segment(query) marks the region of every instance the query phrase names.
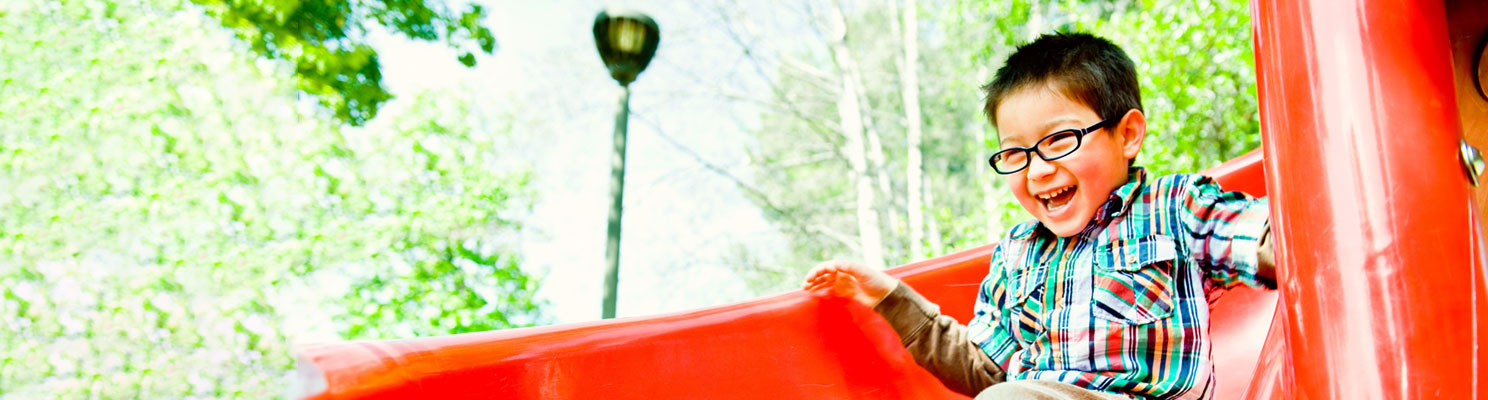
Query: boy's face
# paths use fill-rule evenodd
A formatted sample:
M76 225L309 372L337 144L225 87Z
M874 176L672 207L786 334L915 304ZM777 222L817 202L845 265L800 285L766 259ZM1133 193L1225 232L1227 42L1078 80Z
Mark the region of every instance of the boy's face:
M1145 121L1140 111L1132 110L1126 116L1084 136L1077 150L1065 157L1047 162L1036 154L1030 154L1028 166L1022 170L1005 176L1014 195L1021 205L1055 235L1066 238L1080 232L1108 199L1111 193L1126 182L1128 161L1136 156L1145 132ZM1018 147L1032 147L1045 136L1061 130L1087 128L1101 120L1096 111L1082 103L1068 97L1047 83L1020 89L1003 99L996 111L1001 148Z

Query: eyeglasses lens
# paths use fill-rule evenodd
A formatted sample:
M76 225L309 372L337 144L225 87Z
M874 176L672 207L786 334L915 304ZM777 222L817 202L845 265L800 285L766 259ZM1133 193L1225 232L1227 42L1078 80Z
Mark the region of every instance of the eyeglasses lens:
M994 156L993 165L999 172L1006 173L1014 172L1024 167L1028 161L1028 153L1025 151L1004 151Z
M1038 143L1037 147L1039 151L1043 156L1051 159L1066 156L1078 148L1080 141L1075 131L1064 131L1053 134Z

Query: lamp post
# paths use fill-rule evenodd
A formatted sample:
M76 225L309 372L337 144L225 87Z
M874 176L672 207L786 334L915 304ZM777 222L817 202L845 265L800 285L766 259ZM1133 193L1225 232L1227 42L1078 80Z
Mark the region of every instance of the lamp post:
M647 66L654 55L659 41L659 27L647 14L625 10L605 10L596 15L593 31L598 51L610 74L620 85L619 109L616 114L611 162L610 194L612 202L608 217L608 236L606 246L606 259L608 266L605 274L602 317L607 319L615 317L618 280L619 253L628 117L629 85Z

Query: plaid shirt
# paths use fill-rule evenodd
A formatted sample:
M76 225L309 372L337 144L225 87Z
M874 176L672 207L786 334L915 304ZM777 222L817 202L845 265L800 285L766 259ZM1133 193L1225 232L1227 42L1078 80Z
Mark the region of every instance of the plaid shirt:
M1209 335L1209 306L1224 290L1240 284L1273 288L1276 283L1257 278L1257 247L1269 216L1267 202L1238 192L1225 192L1211 178L1195 175L1169 175L1148 181L1144 168L1131 168L1127 183L1116 190L1087 227L1074 236L1059 239L1035 220L1013 227L991 256L989 273L982 284L969 330L972 340L1008 373L1008 380L1037 379L1063 382L1090 389L1144 398L1212 398L1214 382Z

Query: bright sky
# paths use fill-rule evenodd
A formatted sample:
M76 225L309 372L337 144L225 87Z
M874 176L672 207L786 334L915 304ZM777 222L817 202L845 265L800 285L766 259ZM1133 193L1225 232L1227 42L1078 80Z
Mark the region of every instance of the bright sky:
M731 244L746 243L754 252L768 255L785 247L751 202L745 200L730 180L706 169L691 153L746 180L745 149L752 139L739 130L757 118L758 110L725 100L724 92L747 94L760 78L752 67L745 68L736 47L720 32L712 2L670 1L599 2L587 1L487 1L488 21L500 46L494 56L480 59L477 68L467 69L458 63L453 52L437 44L411 42L400 37L377 37L385 84L396 94L408 95L422 89L447 90L463 84L491 102L480 109L517 114L519 144L510 157L528 161L535 171L536 203L521 244L527 270L547 275L540 294L551 302L550 314L560 323L599 319L602 288L608 200L608 161L619 90L596 54L591 29L594 17L605 6L625 6L647 13L657 21L663 34L656 58L632 86L628 158L625 192L618 315L624 317L689 309L747 299L750 293L719 260Z

